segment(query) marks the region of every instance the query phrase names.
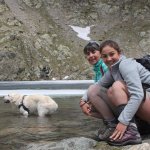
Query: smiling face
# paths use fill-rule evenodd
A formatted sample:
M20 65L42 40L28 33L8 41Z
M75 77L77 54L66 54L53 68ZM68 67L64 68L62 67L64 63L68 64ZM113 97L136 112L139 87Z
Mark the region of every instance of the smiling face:
M108 40L104 41L102 44L101 42L100 48L101 58L102 58L104 62L109 68L119 60L121 55L121 50L118 44L114 41L110 40Z
M107 46L103 47L103 48L101 52L101 56L103 60L108 67L110 67L118 61L120 57L120 53L112 47L110 46Z
M88 60L89 64L93 65L97 63L101 57L101 56L99 48L99 43L95 41L91 41L84 47L83 51L85 55L85 58Z
M92 50L94 51L88 51L86 55L85 54L86 58L91 65L93 65L97 63L101 57L100 51L96 50Z

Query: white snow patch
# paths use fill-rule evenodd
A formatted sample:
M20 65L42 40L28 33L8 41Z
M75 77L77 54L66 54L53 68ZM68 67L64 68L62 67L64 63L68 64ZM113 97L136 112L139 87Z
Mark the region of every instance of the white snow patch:
M92 26L93 26L95 25L88 26L84 28L77 26L68 25L76 32L77 32L77 36L80 38L88 41L92 39L88 36L90 34L90 30Z

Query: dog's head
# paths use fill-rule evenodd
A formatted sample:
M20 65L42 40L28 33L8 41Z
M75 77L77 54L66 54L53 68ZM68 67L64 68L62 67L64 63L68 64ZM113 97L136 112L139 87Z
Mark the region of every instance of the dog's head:
M19 95L15 93L11 93L5 96L4 97L4 102L7 103L11 103L16 102L17 99L16 99L18 96Z

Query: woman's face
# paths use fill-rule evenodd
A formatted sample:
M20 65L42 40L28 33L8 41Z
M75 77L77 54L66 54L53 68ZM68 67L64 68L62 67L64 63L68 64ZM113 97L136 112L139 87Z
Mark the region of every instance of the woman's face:
M89 51L86 55L85 54L86 58L91 65L93 65L97 63L101 57L100 51L96 50L92 50L94 51Z
M120 56L120 53L112 47L108 46L106 46L102 49L101 56L101 57L106 65L109 67L110 67L119 60Z

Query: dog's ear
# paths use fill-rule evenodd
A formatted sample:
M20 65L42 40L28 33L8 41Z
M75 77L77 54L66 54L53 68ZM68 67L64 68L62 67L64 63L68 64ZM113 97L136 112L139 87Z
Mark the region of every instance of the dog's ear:
M11 101L11 102L15 102L19 100L20 100L21 94L17 93L13 93L15 92L9 94Z
M17 94L18 93L13 92L8 94L11 96L13 96Z

